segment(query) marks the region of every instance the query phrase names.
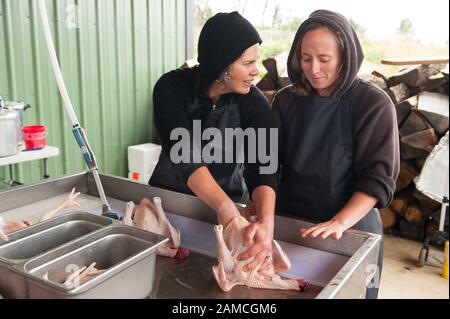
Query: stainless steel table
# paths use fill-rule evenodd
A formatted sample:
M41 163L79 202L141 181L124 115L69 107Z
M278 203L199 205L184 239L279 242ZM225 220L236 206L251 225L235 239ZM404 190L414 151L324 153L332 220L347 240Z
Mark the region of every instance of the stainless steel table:
M111 199L111 204L133 201L137 203L144 197L150 198L156 196L161 197L164 209L173 220L177 227L182 227L182 238L192 251L190 256L183 261L162 257L157 257L154 291L149 297L154 298L262 298L266 299L275 298L365 298L365 286L369 276L368 272L376 264L381 236L360 231L348 230L340 241L330 239L323 240L304 238L298 235L298 229L312 225L304 221L286 216L277 215L275 221L275 237L279 242L292 248L288 254L291 260L301 260L300 264L293 264L293 273L301 273L303 267L308 268L323 267L328 273L326 278L318 278L306 293L237 287L226 293L222 292L215 282L211 268L217 261L211 250L201 248L196 242L198 229L182 225L179 220L187 220L187 224L203 225L208 228L217 223L216 214L196 197L174 192L137 183L121 177L101 175L106 194ZM56 197L60 198L74 187L88 197L98 196L94 181L88 172L46 180L32 185L16 187L0 192L0 215L7 216L25 206L27 211L36 203ZM317 264L314 256L301 259L303 251L312 251L319 255L330 255L343 260L342 264L322 263Z

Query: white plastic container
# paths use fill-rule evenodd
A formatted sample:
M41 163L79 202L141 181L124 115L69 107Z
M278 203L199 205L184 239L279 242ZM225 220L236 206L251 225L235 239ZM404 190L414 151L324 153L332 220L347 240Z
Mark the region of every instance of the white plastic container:
M128 167L130 173L138 173L144 176L151 175L158 160L161 152L161 146L156 144L150 143L146 143L148 144L143 144L131 146L128 147Z
M150 178L152 174L147 174L145 175L138 172L129 172L128 174L128 178L134 181L144 184L148 184Z

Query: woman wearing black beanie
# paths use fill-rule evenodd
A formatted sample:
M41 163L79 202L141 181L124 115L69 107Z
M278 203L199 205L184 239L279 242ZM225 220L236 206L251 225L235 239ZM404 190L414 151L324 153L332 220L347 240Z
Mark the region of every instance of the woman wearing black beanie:
M277 151L269 162L260 159L260 148L265 148L265 155L271 144L275 144L278 137L272 136L275 125L269 104L263 95L252 83L259 74L256 62L260 56L259 47L262 41L258 33L250 23L237 12L217 14L208 20L201 31L198 46L198 66L191 68L174 70L163 75L155 85L153 97L155 126L161 139L162 152L157 165L149 183L154 186L188 194L195 194L216 212L219 223L225 226L234 218L240 215L234 202L245 203L250 196L258 214L258 221L247 228L246 235L247 242L255 241L252 246L241 258L255 257L246 270L251 270L264 261L260 269L268 268L270 259L273 234L274 213L277 179L276 175L277 159ZM226 143L226 136L230 129L236 131L254 132L257 140L253 143L247 138L240 149L235 137L233 143ZM225 136L225 143L213 144L215 161L208 160L205 155L205 149L213 143L209 140L203 141L204 134L216 142L212 135ZM181 146L178 137L185 132L189 137L189 141ZM245 159L243 162L238 160L240 150ZM202 134L202 141L196 140L196 134ZM233 161L225 160L231 152ZM263 170L271 166L275 169Z

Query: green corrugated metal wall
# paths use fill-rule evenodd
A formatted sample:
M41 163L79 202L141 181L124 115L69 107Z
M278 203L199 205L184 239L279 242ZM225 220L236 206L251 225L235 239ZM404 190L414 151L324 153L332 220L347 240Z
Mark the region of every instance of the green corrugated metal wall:
M152 97L153 86L161 74L181 65L185 59L186 9L185 0L47 0L46 5L56 50L67 89L80 123L86 130L90 144L96 155L100 171L121 176L127 176L127 146L153 141L152 109ZM28 102L32 107L25 112L25 124L45 124L48 128L47 144L59 147L61 156L49 159L49 172L52 177L87 169L71 132L71 123L64 110L51 68L41 28L36 0L0 0L0 94L4 95L6 100L19 100ZM15 165L14 172L16 180L27 183L42 179L42 160ZM0 171L0 176L9 177L8 170L4 166ZM74 21L78 28L67 27Z

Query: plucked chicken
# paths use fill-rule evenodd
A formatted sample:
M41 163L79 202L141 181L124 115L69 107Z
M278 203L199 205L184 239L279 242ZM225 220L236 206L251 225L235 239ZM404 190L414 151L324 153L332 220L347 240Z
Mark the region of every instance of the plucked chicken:
M305 279L285 279L276 273L289 269L290 265L289 259L278 243L274 239L273 244L273 251L271 267L263 271L258 269L262 263L256 267L253 271L247 272L243 271L244 266L253 260L254 257L246 260L238 261L237 256L247 250L252 244L251 242L249 247L244 246L244 232L249 223L243 216L237 216L230 221L224 230L221 224L214 226L217 243L218 266L213 266L214 276L219 286L223 291L227 292L237 285L243 285L254 288L279 289L305 291L308 283Z
M163 245L158 247L158 255L179 259L185 259L189 254L189 250L185 248L180 248L181 238L181 232L173 227L167 218L162 207L161 199L158 197L154 197L153 202L146 198L143 198L140 203L136 208L133 202L129 202L122 221L126 225L135 227L161 235L168 237L169 241Z
M32 225L31 221L27 220L17 221L9 221L5 222L1 216L0 218L0 240L5 240L5 241L9 239L7 235L8 234L22 229L28 227ZM50 211L45 213L38 221L44 221L49 219L53 217L62 210L66 208L74 206L80 208L80 205L74 199L81 193L75 193L75 188L73 188L71 192L58 207Z

